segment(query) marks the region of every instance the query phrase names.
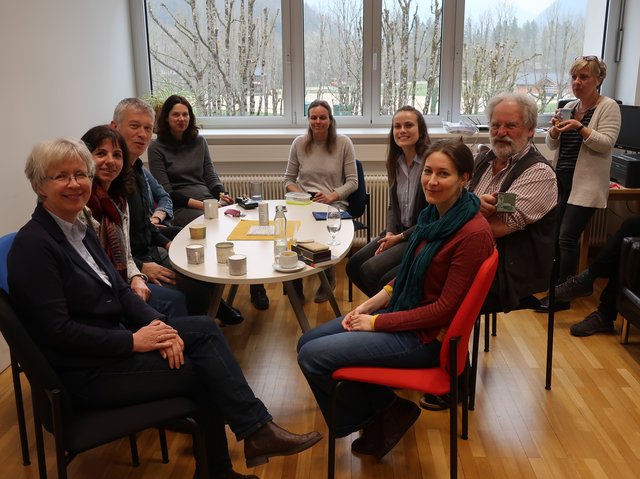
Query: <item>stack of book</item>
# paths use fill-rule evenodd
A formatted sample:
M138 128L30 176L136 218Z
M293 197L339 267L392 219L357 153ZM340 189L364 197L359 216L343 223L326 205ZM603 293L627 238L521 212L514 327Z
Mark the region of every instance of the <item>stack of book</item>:
M328 245L313 241L312 242L298 243L292 245L292 250L298 253L300 259L310 265L327 261L331 259L331 251Z

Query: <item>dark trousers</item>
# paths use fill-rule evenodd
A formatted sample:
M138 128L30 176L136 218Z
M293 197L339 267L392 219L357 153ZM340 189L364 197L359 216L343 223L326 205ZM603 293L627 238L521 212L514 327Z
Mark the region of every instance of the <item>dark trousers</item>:
M383 236L381 235L356 252L349 260L346 266L347 275L356 286L369 297L371 297L378 293L389 281L396 277L399 271L403 256L408 243L405 241L401 242L377 255L374 254L379 246L378 241Z
M168 288L174 288L184 294L186 301L187 310L190 315L207 315L212 298L214 285L190 278L178 273L176 286L168 285L162 286ZM153 261L167 268L175 271L169 259L168 253L166 249L159 247L154 247L152 250L152 256L142 261Z
M170 369L166 360L156 351L145 353L134 353L128 357L117 359L102 367L65 373L61 373L62 379L77 404L83 407L106 408L124 406L154 400L179 396L191 396L200 406L198 420L203 430L210 472L212 477L225 477L231 471L231 467L224 427L226 421L238 440L242 440L272 419L264 404L254 395L225 339L214 322L209 317L191 316L169 320L169 324L176 328L185 343L185 364L179 369Z
M588 268L593 276L598 277L608 278L608 282L601 294L598 309L608 319L615 320L617 315L616 300L619 282L619 269L622 241L626 237L640 236L640 215L635 215L625 220L617 231L610 239L594 261Z
M575 275L578 265L580 252L579 239L592 215L595 212L595 208L567 204L571 189L573 177L573 171L558 171L557 176L560 190L559 209L559 235L558 239L559 257L559 261L558 284L562 283L571 275Z

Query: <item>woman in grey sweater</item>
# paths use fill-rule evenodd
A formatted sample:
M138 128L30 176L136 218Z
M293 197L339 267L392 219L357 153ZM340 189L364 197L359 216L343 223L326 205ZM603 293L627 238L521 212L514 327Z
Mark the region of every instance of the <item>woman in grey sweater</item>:
M312 201L327 204L332 204L344 210L348 205L347 197L358 188L358 182L355 158L355 152L352 142L347 136L336 133L336 123L329 104L322 100L315 100L308 106L308 131L294 140L290 150L285 176L285 188L287 192L301 192L312 193ZM313 300L318 303L328 301L328 294L319 288ZM333 289L335 287L335 276L334 267L324 270Z
M158 119L158 128L157 139L151 142L148 151L149 168L152 174L170 195L174 205L174 225L183 227L203 214L204 205L203 200L214 198L230 204L234 200L225 193L224 187L213 166L207 142L198 132L192 107L186 98L178 95L171 95L164 103ZM251 302L258 310L268 309L269 301L263 285L251 285Z

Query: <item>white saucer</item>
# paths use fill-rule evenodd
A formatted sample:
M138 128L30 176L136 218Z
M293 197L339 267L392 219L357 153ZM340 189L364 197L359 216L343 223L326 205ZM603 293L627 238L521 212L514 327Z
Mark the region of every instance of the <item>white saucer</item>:
M296 265L294 267L290 268L286 268L282 267L276 263L273 263L273 267L276 271L285 273L296 272L301 270L307 265L302 261L298 261Z

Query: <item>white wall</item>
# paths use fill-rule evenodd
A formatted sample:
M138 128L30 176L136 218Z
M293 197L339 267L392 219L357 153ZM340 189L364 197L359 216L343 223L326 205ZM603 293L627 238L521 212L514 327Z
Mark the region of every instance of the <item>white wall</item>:
M640 43L640 29L638 28L637 21L640 16L640 1L634 0L627 0L625 4L625 14L623 26L624 32L623 43L621 53L621 61L619 62L615 88L616 94L615 98L619 99L625 104L636 105L640 105L640 49L637 48Z
M90 127L110 120L115 104L122 98L135 95L129 22L129 4L127 0L92 1L76 0L3 0L0 4L0 146L0 235L16 230L27 221L35 204L35 197L23 173L24 163L33 144L42 139L58 136L80 136ZM0 339L0 371L8 362L5 343Z

